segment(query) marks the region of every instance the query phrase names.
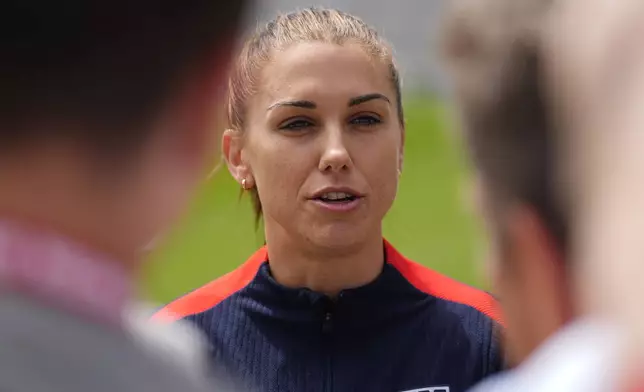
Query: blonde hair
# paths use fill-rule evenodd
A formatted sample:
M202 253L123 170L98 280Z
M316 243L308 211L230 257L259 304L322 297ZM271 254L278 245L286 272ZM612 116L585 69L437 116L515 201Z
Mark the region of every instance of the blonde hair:
M243 132L248 99L256 93L262 67L269 61L274 52L301 42L321 42L342 45L348 43L355 43L363 47L368 54L387 65L391 82L395 90L397 110L400 123L404 125L401 91L401 82L398 69L394 61L390 45L380 36L376 30L357 17L335 9L310 8L281 15L256 31L245 43L237 60L233 67L229 81L226 108L228 124L231 129ZM250 190L257 219L261 217L262 209L257 190L254 188Z

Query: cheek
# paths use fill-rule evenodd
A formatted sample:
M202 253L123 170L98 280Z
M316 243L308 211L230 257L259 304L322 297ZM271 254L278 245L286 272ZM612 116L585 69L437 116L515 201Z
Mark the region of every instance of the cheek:
M311 160L315 157L309 150L295 147L287 140L261 140L249 145L247 151L247 162L256 187L260 195L265 213L269 215L279 209L286 208L292 210L293 202L298 198L300 190L316 163Z
M400 139L393 137L376 139L366 147L365 144L361 144L356 150L360 158L356 159L356 165L360 171L365 176L374 195L376 195L379 202L387 205L387 209L391 206L396 196L398 185L398 180L400 149Z

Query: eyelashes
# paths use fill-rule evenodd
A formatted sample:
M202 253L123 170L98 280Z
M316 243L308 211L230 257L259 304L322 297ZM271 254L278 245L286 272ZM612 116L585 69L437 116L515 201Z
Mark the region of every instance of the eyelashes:
M281 130L294 131L309 128L314 125L311 121L303 119L294 119L296 120L291 120L284 123L277 128Z
M278 130L293 131L304 130L315 126L314 122L308 119L296 118L287 121L279 125ZM374 115L360 115L356 116L349 120L349 124L362 127L368 127L377 125L383 122L378 116Z
M351 121L352 124L359 125L370 126L379 124L382 122L381 119L375 116L371 115L364 115L353 118Z

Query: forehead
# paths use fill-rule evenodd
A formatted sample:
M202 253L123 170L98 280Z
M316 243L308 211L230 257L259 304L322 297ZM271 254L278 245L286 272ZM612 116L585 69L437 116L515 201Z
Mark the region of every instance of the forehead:
M258 99L272 101L277 99L292 98L324 99L326 97L351 97L367 93L378 92L388 96L393 102L393 91L386 64L369 55L364 48L357 44L349 43L342 45L317 42L307 42L296 44L275 53L272 59L263 70L258 93Z

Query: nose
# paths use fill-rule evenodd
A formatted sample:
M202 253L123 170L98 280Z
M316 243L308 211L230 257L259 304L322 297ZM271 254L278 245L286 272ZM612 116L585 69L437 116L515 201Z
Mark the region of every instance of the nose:
M340 172L348 170L352 167L353 164L345 143L342 130L340 128L336 130L330 130L326 132L327 136L324 140L324 149L319 164L319 170L323 172Z

